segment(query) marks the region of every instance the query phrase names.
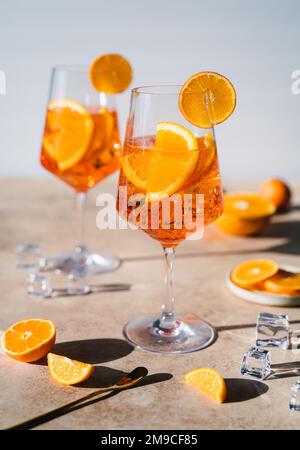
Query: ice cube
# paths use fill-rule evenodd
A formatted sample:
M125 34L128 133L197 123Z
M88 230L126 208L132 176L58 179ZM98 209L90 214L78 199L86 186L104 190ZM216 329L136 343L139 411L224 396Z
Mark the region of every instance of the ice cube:
M244 355L242 364L241 369L241 375L249 375L258 378L263 379L267 377L271 372L270 355L269 351L261 348L255 347L251 347Z
M257 318L256 333L256 346L263 347L279 347L283 349L287 349L289 345L289 325L288 316L284 314L272 314L264 312L259 313Z

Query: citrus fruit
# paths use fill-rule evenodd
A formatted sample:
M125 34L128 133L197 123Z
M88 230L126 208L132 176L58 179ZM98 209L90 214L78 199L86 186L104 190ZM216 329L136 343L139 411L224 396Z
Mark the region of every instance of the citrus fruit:
M231 280L237 285L241 287L251 287L256 284L261 282L274 275L278 272L278 266L276 262L272 260L268 259L256 259L254 260L248 260L240 264L234 268L231 274Z
M251 235L263 230L269 222L270 218L276 211L274 204L264 199L259 195L251 193L226 193L224 196L224 211L222 215L214 224L227 233L234 235Z
M222 403L226 400L227 390L225 382L223 378L216 370L209 368L199 368L189 372L184 376L184 380L191 385L200 390L219 403Z
M226 120L234 111L236 104L236 95L235 90L231 82L224 76L214 72L199 72L188 79L183 86L179 95L179 108L183 116L191 123L196 126L203 128L209 128L213 125L218 124Z
M84 161L88 161L95 155L99 155L101 151L101 156L103 156L103 150L107 148L110 153L110 145L114 128L114 118L113 114L109 109L105 108L101 108L100 110L94 112L91 116L94 123L94 131L92 140L88 150L84 156Z
M79 383L85 381L92 374L93 370L93 366L89 364L84 363L74 360L68 358L64 356L49 353L47 357L49 370L52 377L57 381L65 385L71 385Z
M43 146L46 152L51 158L55 160L58 166L59 170L64 171L73 167L81 160L88 150L93 136L94 124L88 110L81 104L72 100L66 99L51 100L48 106L48 110L46 120L46 125L43 140Z
M3 351L9 356L19 361L26 362L34 362L44 357L52 348L55 342L56 332L55 326L52 321L41 319L28 319L15 323L4 332L1 338Z
M277 274L271 277L264 281L263 288L268 291L273 293L282 294L293 295L300 294L300 274L291 273L283 270L279 270Z
M122 92L129 86L132 80L132 69L130 63L123 57L120 54L105 54L98 57L90 64L89 75L90 81L95 89L100 92L103 92L107 94L114 94Z
M271 202L275 205L277 210L281 211L286 210L289 206L291 198L291 191L289 187L286 183L279 179L271 179L264 182L261 187L259 192L262 197L263 198Z
M195 169L199 155L196 139L191 131L181 125L171 122L159 122L157 125L157 132L155 141L153 147L134 149L122 157L122 168L129 181L135 186L146 191L146 197L147 201L151 201L161 199L178 191L193 171Z

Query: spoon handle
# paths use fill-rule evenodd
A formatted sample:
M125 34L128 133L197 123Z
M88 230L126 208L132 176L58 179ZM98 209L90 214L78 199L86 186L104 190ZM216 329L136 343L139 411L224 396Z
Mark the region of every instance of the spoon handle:
M87 395L76 400L70 402L60 407L54 409L46 413L37 416L33 418L15 425L6 429L7 430L27 430L35 427L48 421L58 417L67 413L71 408L76 406L101 394L115 390L115 386L105 388L101 388Z
M70 402L60 407L54 409L44 414L39 415L33 418L10 427L6 430L28 430L55 418L68 413L76 406L81 404L85 405L86 401L105 393L109 393L102 398L103 399L107 398L113 395L113 391L117 392L123 390L130 388L139 383L142 379L146 377L149 371L144 367L137 367L131 372L124 376L120 379L113 385L107 387L103 387L96 390L91 393L84 396L76 400Z

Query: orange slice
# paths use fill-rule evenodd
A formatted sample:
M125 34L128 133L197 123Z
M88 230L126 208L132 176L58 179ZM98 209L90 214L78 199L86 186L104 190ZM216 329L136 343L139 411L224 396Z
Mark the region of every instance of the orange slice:
M214 72L199 72L188 79L183 86L179 95L179 107L182 114L189 122L196 126L203 128L209 128L213 125L221 123L227 119L234 111L236 104L236 92L231 82L226 77Z
M95 154L99 155L101 150L101 156L103 156L103 149L109 148L112 137L114 126L114 119L113 112L106 108L103 108L98 111L96 109L91 116L93 120L94 124L94 131L92 140L88 150L84 156L84 161L87 161L93 158L94 153Z
M216 370L209 368L199 368L189 372L184 376L184 380L191 385L200 390L216 401L221 404L226 400L227 390L225 382L222 376Z
M91 116L86 108L79 103L68 99L60 99L49 102L46 120L46 125L43 140L43 146L48 155L56 161L59 169L64 171L73 167L81 160L88 150L93 136L94 124Z
M141 148L123 156L122 159L122 167L129 181L136 187L146 191L146 197L147 201L159 200L178 191L192 173L196 166L199 155L196 138L192 132L186 128L178 124L171 122L159 122L157 125L157 132L154 146L146 149Z
M26 362L34 362L44 357L51 349L55 343L56 331L54 323L48 320L40 319L29 319L18 322L14 324L4 332L1 338L3 351L9 356L19 361Z
M114 94L124 92L130 84L132 80L132 69L130 63L123 56L116 54L104 54L95 59L90 66L89 73L90 82L97 91L106 93L107 94Z
M261 282L274 275L278 272L278 266L276 262L272 260L268 259L257 259L255 260L249 260L242 263L233 269L231 276L232 281L239 286L247 288Z
M283 270L279 270L277 274L271 277L264 281L263 288L268 291L273 293L282 294L293 295L300 294L300 274L291 273Z
M93 371L93 366L91 365L67 358L67 357L49 353L47 357L49 370L52 377L57 381L62 384L67 385L71 385L79 383L84 381L89 378Z

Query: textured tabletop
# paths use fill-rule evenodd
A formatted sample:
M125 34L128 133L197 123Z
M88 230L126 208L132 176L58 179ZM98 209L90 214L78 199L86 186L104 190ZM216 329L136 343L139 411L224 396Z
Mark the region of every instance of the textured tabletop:
M194 313L204 318L218 329L218 340L206 350L180 356L165 356L134 350L122 339L122 327L125 322L140 315L159 311L163 280L162 251L159 244L140 231L118 230L99 230L96 226L96 197L100 192L115 191L115 178L100 185L90 194L87 218L87 239L89 247L96 251L116 254L123 260L120 269L113 273L94 277L93 284L97 285L99 292L80 297L64 297L41 300L26 295L26 273L16 270L15 246L22 242L40 242L46 255L71 249L76 241L76 218L73 208L73 192L56 179L23 179L13 178L0 180L0 265L1 285L0 308L0 329L4 330L13 323L24 318L41 317L53 320L57 327L57 342L53 351L73 358L92 363L96 366L93 376L81 387L63 387L51 379L44 363L22 364L0 354L0 427L5 428L81 397L94 389L111 383L122 373L142 365L147 367L151 375L146 384L93 403L38 427L45 429L239 429L260 428L264 429L299 428L300 415L289 411L290 388L296 380L296 376L260 382L240 375L240 367L243 353L254 343L257 311L288 312L294 330L300 327L300 308L281 309L249 304L230 293L225 285L225 277L231 267L247 258L260 257L274 257L278 262L300 266L300 185L294 185L294 206L288 214L276 216L272 225L262 236L245 239L225 236L213 226L208 227L203 240L183 242L178 248L175 269L175 286L177 312ZM197 367L212 367L221 372L226 380L229 393L227 402L219 406L183 382L183 374ZM272 362L281 363L300 360L300 350L272 350ZM106 291L105 284L121 283L129 286L121 291ZM238 188L246 189L252 186L245 183ZM227 188L237 188L228 182Z

